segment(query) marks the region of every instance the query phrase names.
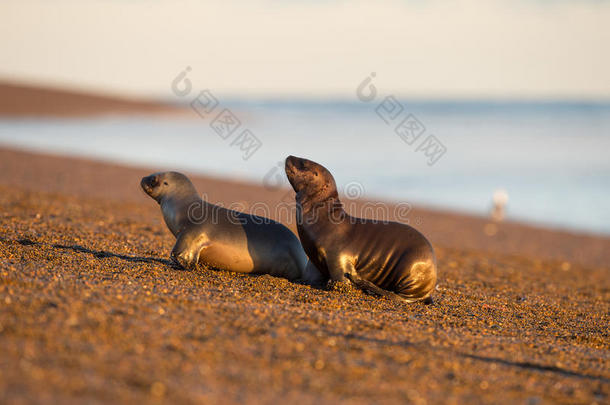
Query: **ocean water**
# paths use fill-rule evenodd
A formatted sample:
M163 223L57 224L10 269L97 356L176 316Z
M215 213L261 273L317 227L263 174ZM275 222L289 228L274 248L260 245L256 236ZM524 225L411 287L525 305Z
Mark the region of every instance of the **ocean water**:
M391 106L360 102L234 101L222 105L203 118L193 110L190 117L170 118L130 117L107 117L91 119L0 119L0 144L34 150L95 158L134 165L143 165L160 169L187 170L210 175L243 179L274 186L285 182L281 168L282 160L290 154L309 158L325 165L334 174L340 189L351 195L424 205L488 216L494 191L504 189L508 193L507 218L577 231L610 234L610 103L578 102L447 102L402 100ZM212 128L213 119L226 107L241 124L229 134L226 126ZM410 114L407 124L417 121L420 130L410 127L405 140L394 129Z

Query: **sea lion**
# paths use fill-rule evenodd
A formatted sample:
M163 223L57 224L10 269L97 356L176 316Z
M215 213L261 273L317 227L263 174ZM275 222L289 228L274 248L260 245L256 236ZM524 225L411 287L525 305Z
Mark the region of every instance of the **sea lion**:
M394 300L410 302L421 301L431 302L430 296L435 286L437 277L436 259L431 244L420 232L410 226L395 222L382 222L348 216L339 199L335 181L330 172L322 166L310 160L289 156L285 162L285 171L291 185L296 193L298 233L305 251L313 265L326 277L335 282L348 282L346 278L359 288L367 292L387 297Z
M319 272L309 263L298 239L288 228L270 219L227 209L202 200L191 181L183 174L176 172L164 172L150 175L141 179L141 187L149 196L159 203L166 224L177 240L171 252L171 259L185 269L193 269L200 263L210 267L245 273L268 274L294 280L300 280L313 284L318 283L322 278Z

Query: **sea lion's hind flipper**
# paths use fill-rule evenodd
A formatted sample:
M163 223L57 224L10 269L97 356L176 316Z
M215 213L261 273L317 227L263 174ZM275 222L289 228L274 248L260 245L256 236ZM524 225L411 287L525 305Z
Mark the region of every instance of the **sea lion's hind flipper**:
M390 291L385 290L377 286L371 282L367 280L363 279L357 275L346 273L346 277L358 288L365 292L370 294L382 296L394 301L405 302L406 300L398 295Z

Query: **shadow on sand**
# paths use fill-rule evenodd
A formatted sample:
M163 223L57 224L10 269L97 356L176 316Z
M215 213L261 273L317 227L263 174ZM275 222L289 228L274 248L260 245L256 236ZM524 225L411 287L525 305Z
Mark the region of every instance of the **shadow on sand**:
M52 244L34 241L24 238L15 241L23 246L48 246L56 249L69 250L76 252L89 254L97 258L110 258L112 257L131 262L144 263L157 263L166 265L171 267L174 269L182 269L175 264L171 260L152 257L124 255L102 250L94 250L78 245L74 245Z

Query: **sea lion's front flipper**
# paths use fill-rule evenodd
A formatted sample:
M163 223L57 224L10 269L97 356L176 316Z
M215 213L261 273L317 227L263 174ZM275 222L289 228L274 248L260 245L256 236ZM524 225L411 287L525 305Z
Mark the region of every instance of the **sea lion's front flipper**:
M405 302L405 300L398 295L390 291L385 290L381 288L369 281L362 278L355 273L346 273L346 276L356 287L369 294L382 296L394 301Z
M201 250L210 245L210 241L206 234L198 232L195 228L190 230L185 230L179 234L171 253L171 259L176 263L185 269L190 270L195 270L199 261Z
M395 301L405 302L401 297L394 293L381 288L371 282L360 277L357 272L355 266L356 257L348 255L333 255L327 261L332 281L338 281L349 280L355 286L366 293L374 295L383 296Z

